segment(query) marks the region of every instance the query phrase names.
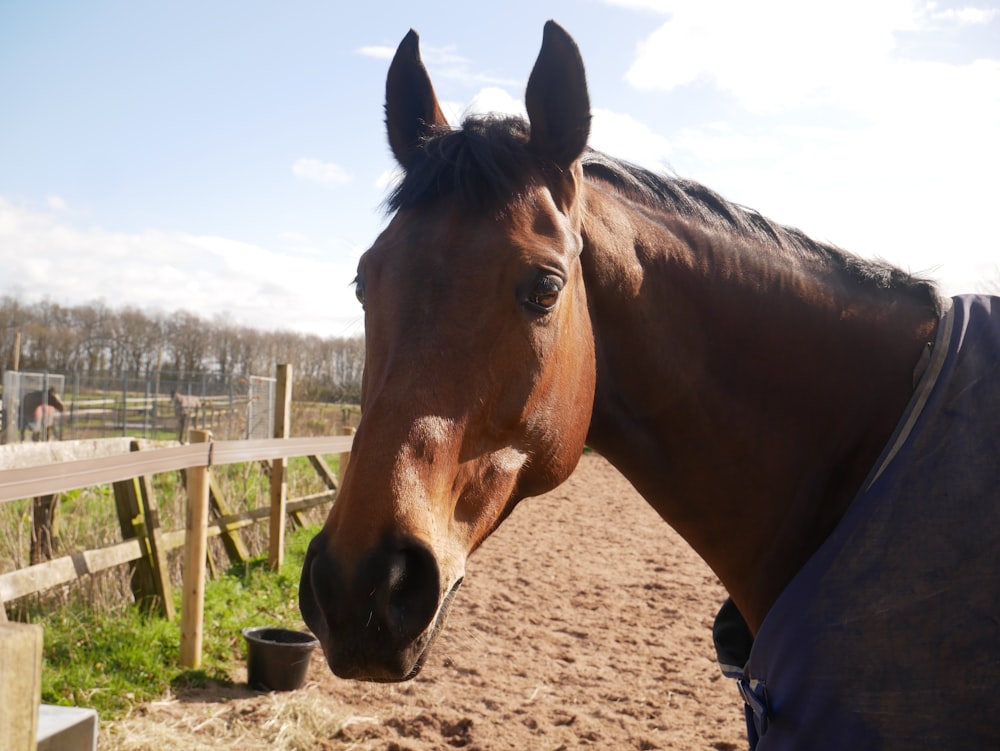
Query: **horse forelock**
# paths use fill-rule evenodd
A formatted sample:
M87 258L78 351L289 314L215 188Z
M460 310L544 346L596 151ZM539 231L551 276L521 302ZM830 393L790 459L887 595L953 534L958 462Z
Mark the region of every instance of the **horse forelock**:
M412 208L446 197L456 201L461 209L501 209L523 194L537 179L540 167L538 159L528 147L530 127L522 117L491 114L470 116L463 123L460 130L443 127L433 128L420 145L402 179L386 200L388 211Z

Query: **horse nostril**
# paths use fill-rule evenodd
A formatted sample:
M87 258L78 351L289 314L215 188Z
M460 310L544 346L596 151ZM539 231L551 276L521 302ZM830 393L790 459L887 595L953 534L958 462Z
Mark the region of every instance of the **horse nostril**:
M299 597L303 619L322 644L330 668L340 677L398 681L415 675L438 629L430 627L454 593L454 589L441 601L441 577L435 556L423 541L399 535L386 535L356 563L343 563L327 536L320 532L309 546L300 582Z
M339 611L344 599L344 589L339 567L324 549L326 541L321 532L310 542L304 562L299 585L299 609L307 626L321 641L325 641L330 631L342 618Z
M436 561L432 553L421 543L415 541L402 544L387 554L380 583L374 587L376 612L380 619L395 637L404 642L416 637L425 629L437 612L440 592L440 579Z

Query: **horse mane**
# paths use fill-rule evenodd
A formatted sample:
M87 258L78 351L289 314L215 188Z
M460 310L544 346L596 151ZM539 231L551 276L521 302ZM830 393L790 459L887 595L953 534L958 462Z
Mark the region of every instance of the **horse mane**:
M583 157L583 168L587 176L604 182L635 202L653 209L669 209L679 215L745 240L779 247L800 257L812 259L835 271L859 288L874 292L893 291L911 299L937 316L941 313L941 301L935 284L931 280L912 274L886 262L861 258L834 245L816 241L798 229L773 222L754 210L728 201L710 189L696 182L674 177L667 177L590 149Z
M668 211L745 241L777 247L802 258L812 259L835 272L854 288L872 293L892 291L939 316L942 304L934 283L885 262L861 258L833 245L815 241L800 230L773 222L758 212L728 201L698 182L662 175L589 148L581 158L585 176L605 183L630 200L653 210ZM501 210L538 182L540 176L537 158L529 148L530 126L522 117L492 114L467 116L459 130L444 126L431 128L401 179L386 201L388 212L421 206L446 195L457 200L462 210Z

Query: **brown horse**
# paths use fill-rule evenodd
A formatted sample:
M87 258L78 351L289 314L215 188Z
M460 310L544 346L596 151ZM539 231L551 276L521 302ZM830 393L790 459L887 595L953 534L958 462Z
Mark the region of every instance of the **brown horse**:
M55 425L59 417L65 410L65 405L59 396L54 387L49 387L47 391L37 390L25 393L20 408L20 423L21 441L23 442L26 433L30 431L33 441L51 440L55 432Z
M405 175L389 200L393 220L359 262L355 290L364 307L367 346L361 419L340 497L307 554L300 587L300 607L336 675L376 681L406 680L418 673L463 578L467 558L523 498L544 493L567 478L587 444L606 456L710 565L731 595L715 627L722 660L730 663L746 701L751 739L763 748L996 747L1000 664L998 502L966 525L979 540L938 539L955 515L941 493L997 499L997 453L990 458L992 476L966 492L958 473L935 464L953 483L924 502L904 468L946 445L936 438L915 445L916 428L942 414L940 392L965 365L942 364L942 357L1000 320L1000 304L987 298L942 300L931 283L812 240L689 181L665 178L588 149L590 106L581 55L567 33L550 21L526 90L527 118L471 117L456 131L444 119L411 30L391 62L385 94L389 144ZM983 565L961 575L976 586L940 581L942 567L961 571L966 550ZM976 437L987 456L998 449L995 423ZM911 506L916 521L903 521L897 535L893 514ZM1000 350L992 344L985 359L1000 373ZM890 501L868 499L890 484ZM828 625L834 636L813 636Z
M178 441L183 444L187 442L188 430L195 425L202 408L201 398L193 395L183 395L175 389L171 391L171 400L178 423Z

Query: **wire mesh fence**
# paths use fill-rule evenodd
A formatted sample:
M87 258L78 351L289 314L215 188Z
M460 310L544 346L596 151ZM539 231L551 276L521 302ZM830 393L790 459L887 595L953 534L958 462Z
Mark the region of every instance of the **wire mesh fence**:
M53 438L64 440L121 436L182 440L189 428L209 429L219 439L267 438L272 436L275 389L275 378L262 376L237 377L218 373L181 374L161 371L146 374L78 372L61 374L6 371L3 376L2 443Z

